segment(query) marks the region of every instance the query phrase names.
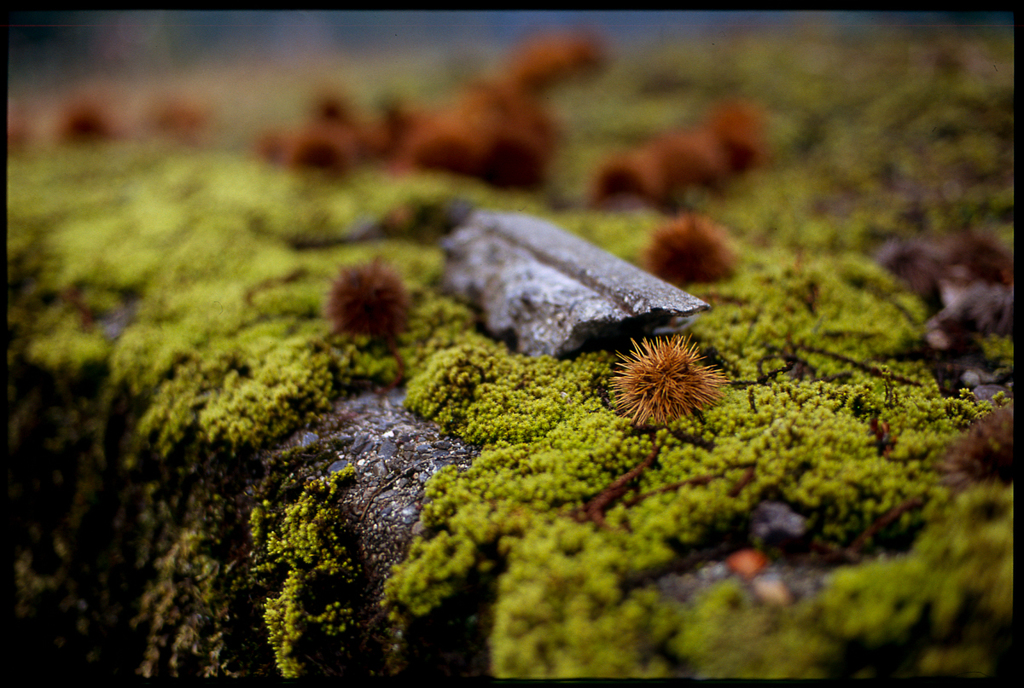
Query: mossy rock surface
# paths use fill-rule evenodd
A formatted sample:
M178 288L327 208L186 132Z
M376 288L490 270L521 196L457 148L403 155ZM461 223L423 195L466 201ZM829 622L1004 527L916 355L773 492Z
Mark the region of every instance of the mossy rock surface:
M9 443L17 649L44 643L50 666L132 675L378 675L425 670L506 677L839 676L1005 673L1012 640L1012 489L984 484L953 498L937 468L949 444L994 407L948 381L959 360L927 350L923 334L934 309L875 264L871 254L887 239L979 228L1013 244L1013 42L1002 34L841 36L824 29L788 37L734 37L709 53L704 41L682 42L618 58L605 73L552 93L565 135L545 190L509 193L443 174L402 175L369 166L340 179L280 169L230 150L184 150L162 143L112 142L15 151L8 157L8 365ZM740 258L732 278L683 287L713 306L691 328L705 361L731 380L721 402L650 431L636 428L614 411L615 351L586 351L563 360L516 355L478 330L476 313L438 291L445 260L437 243L436 210L454 202L535 214L636 263L660 214L601 212L581 207L589 174L603 156L671 127L694 124L716 99L740 95L757 100L767 109L772 162L736 180L719 194L695 192L684 201L730 229ZM284 441L329 419L338 400L390 384L398 369L385 341L332 333L320 310L338 269L380 256L396 268L411 291L410 322L395 342L405 362L405 407L480 450L468 470L443 469L427 481L417 537L387 583L379 619L365 619L357 518L339 506L352 472L330 471L331 448L306 451ZM857 545L858 561L838 565L769 549L773 564L816 570L817 582L788 607L766 606L735 576L679 599L670 578L717 566L729 551L748 545L750 512L763 500L782 501L807 519L807 542L833 554ZM1013 337L986 337L960 355L1012 383ZM586 509L610 484L654 454L654 460L594 522ZM363 222L380 220L400 207L411 221L375 241L344 241ZM865 541L859 537L888 512L914 503ZM686 64L685 86L662 77Z

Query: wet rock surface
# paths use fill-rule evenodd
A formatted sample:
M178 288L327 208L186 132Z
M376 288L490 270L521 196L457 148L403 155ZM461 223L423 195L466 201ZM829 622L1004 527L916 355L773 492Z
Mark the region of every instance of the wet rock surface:
M348 528L354 535L367 584L363 603L371 613L377 607L392 566L402 560L414 535L423 531L420 516L424 502L424 486L429 478L444 467L455 466L459 471L466 470L480 450L454 437L443 435L435 423L419 418L402 407L405 389L397 389L385 394L370 392L335 402L333 410L316 425L296 432L282 445L281 450L297 449L313 458L308 464L310 478L327 476L351 465L355 471L355 483L343 491L342 503L348 516Z
M492 335L507 342L513 350L530 355L566 355L593 340L681 330L710 305L654 276L545 221L523 214L476 211L442 243L446 253L445 290L474 303L483 310L486 327Z

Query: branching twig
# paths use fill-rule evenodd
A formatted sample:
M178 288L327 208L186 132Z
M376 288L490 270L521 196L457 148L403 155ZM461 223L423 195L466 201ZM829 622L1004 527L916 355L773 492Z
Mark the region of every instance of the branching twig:
M625 494L628 490L627 484L638 476L654 463L660 449L656 439L654 437L651 451L647 457L638 465L614 481L596 497L582 507L579 516L581 520L591 520L601 527L608 527L603 514L613 501Z
M763 375L756 380L752 381L729 381L730 386L741 387L764 384L782 372L790 372L796 363L792 361L782 367L771 371ZM761 362L759 361L758 365L760 371L760 366Z

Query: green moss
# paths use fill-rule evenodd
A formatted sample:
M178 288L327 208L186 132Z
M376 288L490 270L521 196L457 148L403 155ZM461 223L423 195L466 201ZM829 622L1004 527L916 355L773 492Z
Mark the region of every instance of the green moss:
M765 637L777 639L779 653L789 650L812 653L821 652L823 646L830 649L829 644L808 633L799 639L808 644L800 648L792 634L781 628L776 618L779 613L771 608L754 605L744 587L737 579L731 578L714 586L700 596L699 600L689 608L679 612L678 632L668 645L671 649L698 677L727 676L734 678L753 676L764 678L786 676L772 671L771 663L779 660L774 656L763 657L750 652L750 646L762 642ZM826 670L816 674L811 670L802 675L809 678L823 678L831 675ZM729 636L729 643L720 642L724 634Z
M1013 573L1013 488L987 483L963 494L923 532L910 554L838 570L820 596L785 609L755 605L735 581L722 582L685 611L679 633L670 644L676 653L706 677L812 678L833 677L995 675L1006 671L1012 640Z
M466 507L471 515L452 524L450 529L440 532L428 541L420 540L413 541L408 558L410 563L387 582L388 595L396 600L392 613L395 618L407 622L415 617L424 616L447 601L466 593L475 594L478 588L487 588L492 584L496 561L486 555L504 536L521 534L526 524L526 513L509 505L472 504Z
M468 307L432 290L424 290L413 293L413 306L410 311L406 328L398 337L398 342L407 370L407 378L415 377L422 371L433 354L451 347L475 327L475 315Z
M354 470L350 466L326 479L315 479L309 482L296 502L278 509L269 503L257 506L251 516L256 576L270 588L264 618L275 654L278 669L284 678L296 678L312 671L304 658L322 653L321 645L326 644L339 654L351 657L354 651L354 623L351 602L356 599L358 568L343 541L342 530L345 519L338 505L339 488L354 477ZM279 593L273 592L282 576Z
M26 362L65 377L76 378L82 376L91 376L97 381L106 375L109 357L112 348L110 343L95 326L88 329L82 327L79 315L68 308L57 307L45 312L40 319L33 323L33 327L39 329L39 334L31 340L26 352Z
M192 359L176 366L173 378L161 384L150 407L140 421L140 432L163 457L181 449L192 450L197 442L206 447L236 451L251 449L281 437L329 408L339 389L338 382L345 378L347 360L325 344L294 337L284 347L280 340L264 339L263 346L241 353L225 353L213 360Z
M751 380L797 356L805 362L801 375L825 379L799 382L784 374L764 383L732 387L721 402L698 416L680 419L658 434L658 461L636 481L637 494L651 494L632 506L622 499L609 509L605 519L619 532L578 525L569 517L652 451L650 438L639 436L611 410L603 391L609 389L612 358L608 353L583 355L571 361L518 356L487 340L464 342L434 354L409 384L408 407L485 449L466 473L440 472L430 483L423 521L439 534L416 545L388 584L388 598L404 619L424 616L467 595L495 596L494 623L489 635L496 671L511 676L526 671L530 676L623 675L663 670L646 637L605 650L603 659L591 650L600 643L577 628L624 613L641 627L652 620L614 590L623 576L668 564L678 552L709 545L746 528L752 508L765 499L782 500L807 517L812 538L845 547L882 515L912 497L940 505L944 495L934 468L949 441L988 409L966 396L944 400L925 366L896 360L900 353L918 345L924 308L872 265L855 258L827 267L825 261L795 260L790 267L761 262L745 279L714 286L716 295L732 289L753 301L751 326L737 328L731 319L746 305L729 296L694 328L715 345L710 355ZM579 553L570 546L534 543L535 535L565 529L589 533L595 553L566 584L557 574ZM908 512L873 538L868 547L908 545L926 521L926 510ZM871 423L889 423L890 438L882 445ZM548 600L546 608L519 596L522 588ZM587 580L605 580L599 591L581 580L585 570ZM757 333L735 344L736 332ZM853 313L843 312L842 303L858 304Z
M342 394L391 382L398 370L384 341L330 334L319 308L339 267L384 256L405 278L413 298L407 329L398 339L408 382L407 406L484 449L467 472L441 471L427 484L426 530L388 584L388 600L404 633L473 607L492 654L492 672L506 676L657 676L690 662L703 674L796 675L958 671L972 663L997 672L1007 615L1003 583L985 566L1007 560L971 543L951 520L929 526L909 558L860 567L838 577L830 598L800 607L809 632L725 585L692 611L673 609L649 589L633 589L624 582L698 548L746 533L751 508L764 499L781 499L808 518L811 537L834 546L847 545L886 510L916 496L926 503L876 534L866 551L906 548L947 507L934 467L948 442L991 406L942 396L920 351L928 310L867 257L885 239L977 227L1013 239L1013 36L934 41L932 36L845 37L809 31L777 40L761 36L662 45L645 56L616 60L604 74L553 93L566 135L545 194L503 192L445 174L392 175L368 167L341 179L283 170L234 154L122 143L8 157L8 355L14 512L25 511L40 484L67 499L69 518L44 513L18 536L18 590L54 592L62 609L90 608L95 618L128 619L113 603L83 597L82 589L122 589L115 561L127 557L135 577L154 570L131 630L146 629L142 673L311 672L311 655L351 661L353 573L328 487L293 476L299 451L273 462L251 522L256 549L250 561L236 555L230 523L249 521L224 504L223 493L246 500L252 454L310 422ZM637 261L661 216L652 212L618 214L573 208L602 157L668 129L696 125L718 98L752 96L767 108L772 162L713 193L685 193L685 202L731 229L741 262L730 280L687 288L714 306L691 328L706 358L734 380L721 403L658 432L655 440L615 414L609 386L615 354L594 352L567 361L517 356L477 332L474 312L438 293L444 254L435 244L439 210L456 197L485 208L538 214L628 260ZM89 505L112 493L130 510L93 568L73 561ZM605 514L609 529L577 521L579 508L650 454L656 440L658 459ZM400 207L412 213L389 239L298 251L296 243L342 239L361 219L379 220ZM986 338L979 345L1000 372L1012 374L1012 338ZM450 70L401 78L407 93L455 87ZM277 662L261 666L265 638L239 628L267 625ZM39 592L29 592L17 608L46 618ZM93 315L93 330L66 296L72 286ZM59 482L77 469L83 486L65 496ZM120 319L127 323L114 337L101 323ZM938 554L943 526L956 534ZM94 641L89 656L114 656ZM890 427L887 440L872 430L872 422ZM925 626L941 641L921 645ZM267 89L283 113L282 89ZM266 600L253 624L251 600ZM41 539L57 521L67 530ZM796 647L786 659L771 648Z
M1012 336L1003 336L991 335L978 338L978 342L986 358L996 364L1000 370L1012 370L1014 346L1014 341Z
M597 410L595 382L607 373L608 354L586 355L572 362L556 360L550 357L510 356L501 344L478 337L476 341L468 342L439 352L428 361L423 375L410 381L406 404L412 410L438 422L446 432L453 432L476 444L516 444L543 436L566 417Z
M692 288L695 293L711 303L719 311L704 315L692 326L696 337L713 343L730 375L740 379L755 379L760 375L759 364L765 372L782 366L786 355L803 362L799 375L817 377L848 373L853 381L873 380L859 367L838 357L847 357L863 363L878 361L914 346L921 339L926 315L923 303L902 289L881 268L862 257L807 256L779 250L751 252L733 279L712 286ZM885 362L893 372L925 382L931 377L922 363Z
M638 650L652 642L648 637L597 658L595 638L570 629L622 613L641 626L651 621L614 592L622 575L668 564L679 550L703 546L745 527L752 507L764 499L782 500L807 517L814 538L846 546L876 519L911 496L931 501L944 495L933 467L951 438L984 410L965 398L945 401L934 386L920 389L909 386L897 400L885 385L783 382L750 388L751 395L735 388L701 420L686 417L670 425L679 436L660 432L658 462L637 481L640 494L709 475L712 480L661 492L633 506L615 505L607 514L608 523L629 533L596 531L567 517L651 451L650 439L633 435L627 423L598 401L611 369L604 353L563 362L510 355L495 344L460 345L436 355L410 384L409 405L449 428L488 447L463 474L442 470L429 484L423 522L440 531L434 538L414 544L407 561L389 581L388 596L404 618L422 616L474 588L496 594L494 627L490 635L496 670L510 677L529 665L534 676L619 675L664 668L655 657ZM579 565L589 581L606 579L600 593L571 575L567 583L556 573L579 556L578 545L537 544L536 536L564 530L587 534L596 558ZM875 544L907 544L925 521L921 512L910 512L875 537ZM574 621L568 611L547 611L513 591L534 590L525 580L546 591L549 606L588 610ZM888 421L896 442L883 453L869 424L878 417ZM754 478L736 495L732 490L751 466ZM682 439L689 436L715 442L713 450ZM552 387L565 402L552 404ZM559 586L546 589L549 575Z
M660 624L652 623L660 604L654 591L622 592L619 576L631 567L621 548L601 537L591 526L564 520L535 522L523 538L508 547L510 564L498 582L490 653L495 676L520 678L575 677L634 678L668 676L668 663L656 651L666 639L658 634Z
M136 636L148 647L138 665L145 675L175 674L199 663L207 673L233 672L241 665L260 672L260 652L225 645L229 614L216 605L235 604L240 572L220 573L198 588L187 583L192 573L227 551L223 508L209 507L219 490L243 492L237 479L252 454L318 417L340 395L393 381L397 367L384 341L332 335L320 314L326 290L340 267L382 256L399 270L413 294L408 327L398 340L410 376L419 372L430 354L448 347L474 326L472 312L435 292L444 261L440 248L424 246L412 225L407 238L298 252L291 244L300 239L342 237L359 218L383 216L399 205L443 204L458 196L489 207L535 209L538 202L517 194L498 194L477 182L455 181L443 175L418 175L382 184L380 171L352 176L340 186L316 175L300 175L228 154L178 151L149 145L112 144L63 149L8 160L9 401L20 409L12 417L12 451L24 451L23 435L33 432L40 409L68 406L68 414L51 414L60 432L44 440L52 451L68 451L89 440L88 460L62 459L81 466L104 465L125 479L124 503L139 504L139 521L121 547L143 562L160 558L135 625L148 631ZM314 583L307 572L295 572L270 604L283 671L298 671L289 647L298 642L289 623ZM118 419L93 418L77 395L106 399L98 408L117 409ZM352 605L334 600L316 612L321 627L336 625L334 616ZM98 474L82 478L82 510L87 511L101 485ZM24 589L50 589L72 574L41 586L29 565L20 579ZM156 472L142 487L132 487L139 472ZM180 566L162 557L172 550L187 558ZM68 296L73 286L93 323ZM39 467L57 480L76 473ZM179 480L198 473L205 477L198 486ZM192 643L196 633L210 633L211 643ZM169 599L178 608L195 612L169 613ZM82 568L68 553L66 567ZM168 635L178 639L172 647L161 644ZM129 435L122 439L123 420L129 421Z

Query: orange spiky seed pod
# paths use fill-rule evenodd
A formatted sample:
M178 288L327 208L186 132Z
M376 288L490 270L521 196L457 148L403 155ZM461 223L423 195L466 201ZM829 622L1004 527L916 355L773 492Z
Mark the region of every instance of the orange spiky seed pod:
M1013 483L1013 405L997 410L973 423L966 433L949 447L943 461L937 468L946 475L942 481L956 491L961 491L978 482L999 480L1005 484Z
M115 138L117 127L114 116L109 105L98 96L82 96L66 105L59 118L57 136L61 142L74 142Z
M583 32L554 32L535 36L517 47L510 59L508 70L510 80L520 88L535 91L540 91L573 74L595 69L605 61L603 46L597 37Z
M283 152L283 160L286 166L296 169L303 168L315 168L339 175L348 172L358 160L358 143L352 131L347 127L320 122L310 124L288 139Z
M663 135L646 145L659 156L666 181L671 190L678 191L697 186L713 188L719 188L730 172L730 160L727 152L719 141L705 130L675 132Z
M497 187L535 187L543 181L557 135L555 124L536 100L502 83L479 83L472 86L454 107L412 119L398 147L396 161L399 168L438 169L483 180Z
M765 115L760 108L749 102L737 100L720 103L707 118L706 129L721 142L727 152L731 169L735 172L741 172L764 164L768 157L767 145L765 141L764 128Z
M644 148L613 155L602 164L594 178L590 195L591 206L598 207L620 204L623 198L639 199L648 205L659 206L669 197L669 188L665 176L661 159L654 151Z
M719 400L724 394L723 386L728 382L721 372L699 364L701 358L695 344L691 344L689 338L675 335L667 339L651 340L645 339L640 346L633 340L633 351L628 355L620 354L620 367L612 382L617 398L617 409L620 415L630 417L634 425L640 426L648 423L661 424L694 412Z
M482 128L468 123L456 112L441 112L419 118L405 137L397 159L404 166L422 169L439 169L462 175L480 177L490 142L481 135Z
M655 231L644 255L644 265L649 272L671 283L682 284L697 282L712 282L728 277L732 272L737 257L730 247L727 231L704 216L686 212Z
M547 146L555 145L557 137L557 127L554 119L537 96L519 88L512 82L500 81L480 81L470 84L460 98L455 108L465 120L486 120L519 126L536 136Z
M210 113L209 108L198 100L185 96L168 96L154 103L150 109L149 120L154 130L187 144L196 144L200 142L203 134L210 122Z
M401 278L395 271L379 260L367 264L344 268L332 284L324 309L324 315L331 322L333 334L345 333L392 339L404 329L409 303L409 297Z
M551 148L545 148L543 144L527 130L509 123L504 126L496 126L492 131L486 156L484 158L480 177L491 185L501 188L528 188L535 187L543 181L547 164L550 156Z

